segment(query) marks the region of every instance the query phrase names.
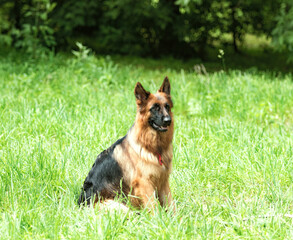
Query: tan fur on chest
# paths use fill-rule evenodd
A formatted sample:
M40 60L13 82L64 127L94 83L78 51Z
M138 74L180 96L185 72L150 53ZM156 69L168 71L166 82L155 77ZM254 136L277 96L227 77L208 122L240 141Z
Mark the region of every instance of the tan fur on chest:
M167 180L171 171L171 164L173 152L172 145L169 146L168 149L161 154L162 165L159 164L159 156L152 153L132 140L130 136L120 145L116 147L113 154L116 159L122 170L124 178L130 186L131 182L138 178L142 178L151 182L158 187L159 183Z
M169 180L169 176L171 172L171 164L173 153L172 143L161 153L162 165L159 164L158 156L153 153L149 151L144 147L139 144L134 137L135 131L132 127L129 132L126 139L122 143L122 144L116 147L113 153L115 158L120 166L122 170L123 174L123 179L130 189L130 195L133 195L137 197L141 197L145 192L154 191L153 195L158 195L162 190ZM140 201L136 200L131 203L138 206L140 205Z

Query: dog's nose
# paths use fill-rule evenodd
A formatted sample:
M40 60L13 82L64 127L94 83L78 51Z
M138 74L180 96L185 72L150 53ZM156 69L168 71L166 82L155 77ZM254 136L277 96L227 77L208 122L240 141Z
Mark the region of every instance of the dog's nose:
M171 117L169 116L164 116L163 121L163 125L165 126L169 126L171 123Z

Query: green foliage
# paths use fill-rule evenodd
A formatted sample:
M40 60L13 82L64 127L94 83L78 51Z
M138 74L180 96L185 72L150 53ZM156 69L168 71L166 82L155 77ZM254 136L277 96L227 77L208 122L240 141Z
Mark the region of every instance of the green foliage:
M225 56L225 53L223 49L219 49L219 54L217 56L221 61L223 69L226 71L225 59L224 54Z
M11 52L0 57L0 239L189 239L292 239L293 165L292 117L293 95L292 74L278 74L254 70L218 72L201 75L194 73L192 67L180 70L187 62L168 61L162 66L162 61L135 59L136 65L125 65L125 57L115 64L111 59L89 56L82 59L58 56L52 58L27 61L27 56ZM175 125L173 171L171 175L171 189L177 205L177 213L172 213L159 209L153 215L141 210L139 214L116 211L112 212L90 208L79 209L77 201L81 185L99 152L111 145L118 138L124 136L135 120L136 105L133 90L136 82L140 81L149 91L156 92L166 74L170 78L174 105Z
M52 48L56 45L53 28L50 25L51 20L49 15L57 4L51 3L50 0L33 0L28 2L24 1L18 1L16 0L13 6L8 2L3 6L6 7L6 11L12 11L14 16L14 20L9 24L6 20L10 18L4 19L4 23L2 26L2 32L7 32L6 38L1 38L9 45L13 44L14 47L23 49L34 57L43 53Z
M117 0L115 1L105 1L103 6L104 12L98 34L97 33L98 46L101 51L111 52L125 54L134 54L147 55L151 53L156 56L169 50L168 41L170 39L175 35L176 27L170 29L172 23L176 25L178 23L172 9L173 5L172 2L163 1L159 1L156 3L150 0L146 1L139 1L125 0L121 1ZM176 42L178 41L176 37L172 38Z
M276 18L277 22L277 24L274 29L273 31L274 43L276 47L279 51L283 51L288 50L290 53L288 61L293 62L293 6L292 2L288 3L289 4L283 3L281 4L280 13L280 15Z
M73 50L72 51L73 55L77 57L79 60L88 58L89 54L91 53L91 49L88 48L81 43L79 42L76 43L76 44L78 48L78 50L77 51Z
M74 41L77 36L83 36L85 35L91 37L95 34L98 29L100 24L100 20L103 15L102 5L104 1L100 0L94 1L85 0L87 1L78 1L74 0L58 1L52 1L57 4L51 16L52 20L52 26L54 27L56 39L58 46L68 50L72 50L70 45L68 49L68 45L73 38Z
M11 46L12 42L12 38L10 33L11 29L11 25L7 12L9 11L10 7L11 4L7 3L6 4L2 4L2 7L0 7L0 45L6 45Z
M64 1L56 0L16 0L12 1L2 0L0 4L0 43L11 45L18 48L22 48L36 56L38 50L40 53L44 49L70 50L75 47L75 41L81 42L99 53L108 54L136 55L158 57L165 55L188 58L196 56L205 59L209 47L223 47L229 45L233 46L235 52L239 52L245 36L249 34L274 37L275 46L279 49L291 49L291 38L292 12L290 2L286 3L282 0L250 0L246 1L234 0L224 0L220 1L210 0L179 0L175 1L161 0L147 0L143 1L129 0L87 0L83 1L69 0Z

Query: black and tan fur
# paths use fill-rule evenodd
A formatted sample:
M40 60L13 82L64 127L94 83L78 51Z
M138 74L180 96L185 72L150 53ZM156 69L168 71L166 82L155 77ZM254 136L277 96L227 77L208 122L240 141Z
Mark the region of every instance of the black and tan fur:
M88 175L85 180L79 200L79 204L87 203L88 205L92 202L94 204L100 201L110 200L121 194L127 197L132 205L136 207L143 207L154 208L158 200L163 207L172 204L172 199L169 184L169 177L171 170L173 152L172 143L174 125L173 116L171 109L173 105L170 94L170 83L167 76L157 93L153 94L145 90L139 82L135 86L135 93L137 108L137 113L135 122L128 132L127 135L117 141L109 148L101 153L97 158ZM163 163L158 162L160 157Z

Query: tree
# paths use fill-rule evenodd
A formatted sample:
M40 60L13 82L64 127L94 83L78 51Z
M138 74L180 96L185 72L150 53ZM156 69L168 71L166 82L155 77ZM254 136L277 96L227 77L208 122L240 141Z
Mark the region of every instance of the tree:
M279 15L276 17L277 23L272 33L273 37L273 42L276 47L279 51L285 51L285 50L289 51L289 56L288 60L289 62L293 62L293 4L290 0L290 2L285 2L281 4Z

